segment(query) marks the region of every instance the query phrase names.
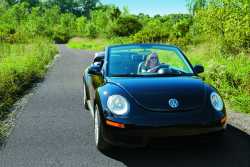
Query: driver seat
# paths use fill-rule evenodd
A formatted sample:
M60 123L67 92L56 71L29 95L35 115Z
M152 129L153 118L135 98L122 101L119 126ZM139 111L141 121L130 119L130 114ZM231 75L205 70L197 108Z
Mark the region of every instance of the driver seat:
M144 68L143 70L144 64L146 62L143 61L139 63L137 73L146 72L146 70Z

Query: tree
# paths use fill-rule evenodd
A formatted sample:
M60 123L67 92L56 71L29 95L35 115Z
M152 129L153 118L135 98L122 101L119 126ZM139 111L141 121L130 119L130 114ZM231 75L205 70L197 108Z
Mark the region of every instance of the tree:
M115 34L113 35L120 36L129 36L136 33L142 29L143 25L139 22L137 18L132 16L121 16L114 25L111 29L111 31Z
M30 7L31 7L35 6L39 4L39 0L5 0L8 4L12 6L13 5L19 3L23 3L24 2L28 3Z
M202 9L206 7L208 3L208 0L187 0L187 6L189 10L189 11L193 16L198 9Z
M214 40L221 48L221 52L236 53L242 51L243 48L250 48L250 28L249 30L250 24L250 5L249 0L212 0L205 9L201 10L197 10L195 14L194 21L194 29L196 34L201 38L202 36L210 40Z
M100 1L98 0L78 0L78 5L82 11L82 13L83 15L88 17L90 13L90 11L96 7L96 4Z
M113 5L101 5L97 7L96 7L94 11L92 13L96 11L101 11L102 13L106 13L106 15L110 18L108 19L114 20L118 18L119 18L119 17L121 14L121 12L119 8Z
M55 5L59 6L60 10L64 13L66 12L70 12L75 14L79 16L82 15L89 17L90 13L90 11L94 9L99 1L100 0L48 0L44 2L46 5L50 7Z

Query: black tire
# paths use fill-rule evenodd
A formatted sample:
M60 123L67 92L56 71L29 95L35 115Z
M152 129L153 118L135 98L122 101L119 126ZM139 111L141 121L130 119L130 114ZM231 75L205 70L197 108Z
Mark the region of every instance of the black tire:
M88 98L87 100L87 95L85 83L83 83L83 100L82 98L83 105L85 110L83 111L88 110L89 110L89 108L87 102Z
M100 114L97 104L95 108L94 119L94 128L95 138L95 142L97 149L101 151L101 152L105 152L109 150L111 148L110 144L105 141L103 135L104 131L103 130L103 125L101 121Z

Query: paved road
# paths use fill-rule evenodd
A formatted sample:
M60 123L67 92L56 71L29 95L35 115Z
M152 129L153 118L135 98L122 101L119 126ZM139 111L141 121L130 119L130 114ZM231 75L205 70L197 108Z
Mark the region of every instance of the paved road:
M61 167L102 166L166 166L215 167L219 167L223 166L230 167L250 167L250 136L234 127L230 126L222 142L213 141L200 144L193 144L190 146L184 146L178 147L178 142L175 147L139 149L115 149L111 152L105 155L97 151L94 145L93 128L92 118L89 113L82 111L81 99L82 95L81 84L81 75L83 70L91 62L93 54L90 52L68 49L64 45L60 45L60 56L55 62L44 81L38 87L28 102L24 109L19 115L16 121L16 126L6 144L0 151L0 167ZM163 143L163 146L169 146L169 143Z

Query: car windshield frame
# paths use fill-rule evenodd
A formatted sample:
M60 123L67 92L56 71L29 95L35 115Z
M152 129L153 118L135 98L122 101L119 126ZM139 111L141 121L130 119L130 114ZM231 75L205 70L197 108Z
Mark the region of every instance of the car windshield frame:
M194 76L196 75L194 71L194 69L192 65L181 49L174 45L158 44L125 44L121 45L116 45L108 46L105 51L107 56L105 56L105 73L107 77L159 77L176 76ZM129 48L129 47L133 48L137 47L140 48L151 49L160 48L165 49L170 51L174 51L180 55L177 56L181 56L181 58L188 67L190 69L191 73L186 73L182 75L167 75L155 74L149 75L135 74L129 75L131 74L120 74L122 75L116 74L111 74L110 71L109 67L110 57L111 50L114 48L118 48L125 47Z

